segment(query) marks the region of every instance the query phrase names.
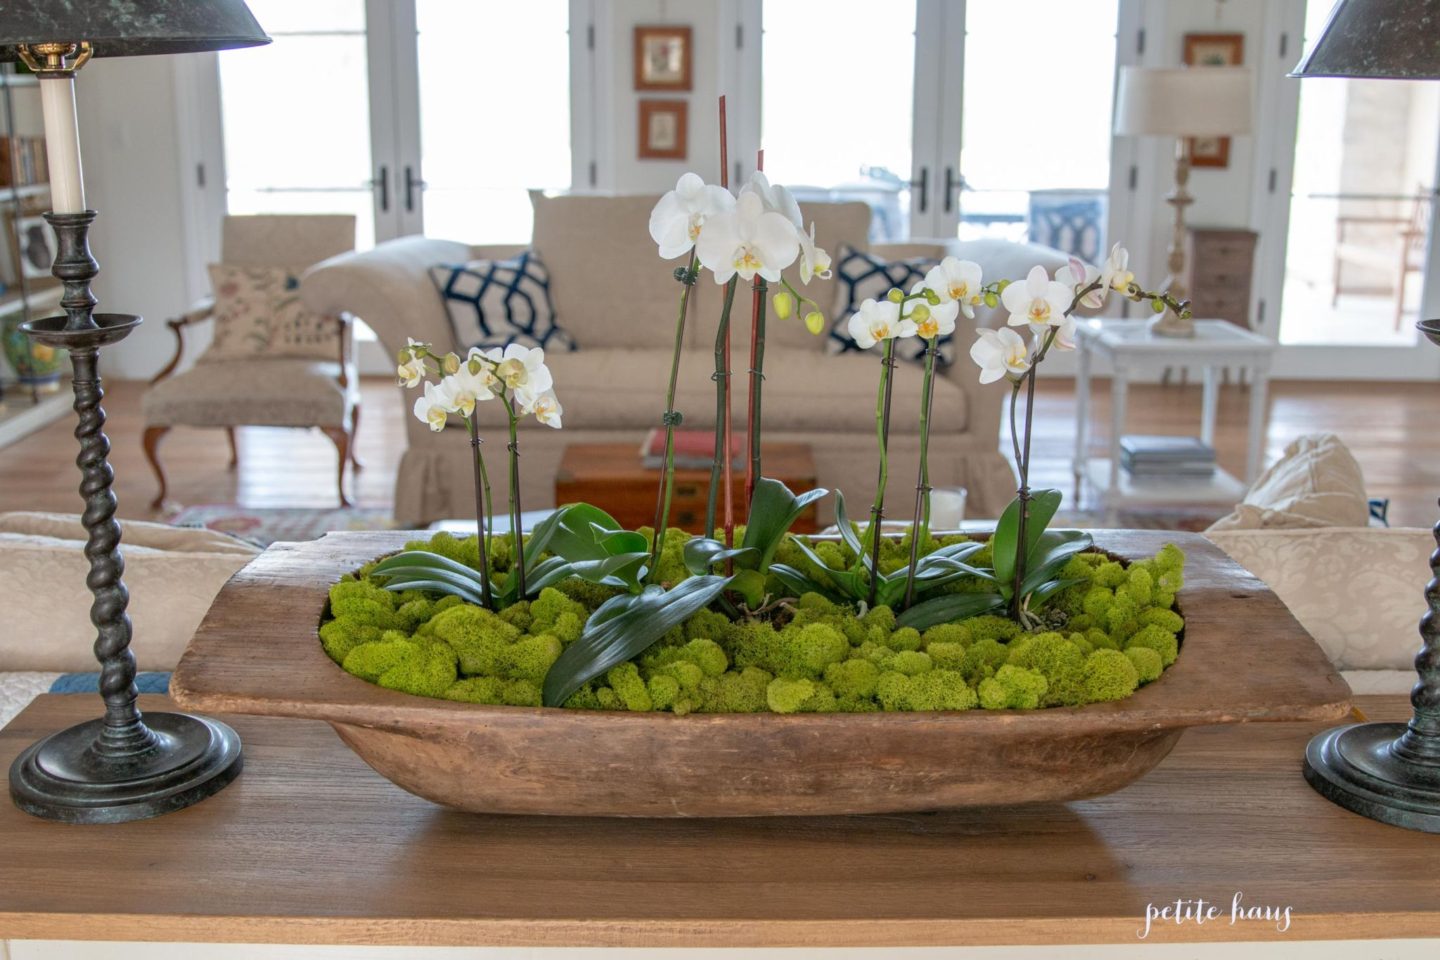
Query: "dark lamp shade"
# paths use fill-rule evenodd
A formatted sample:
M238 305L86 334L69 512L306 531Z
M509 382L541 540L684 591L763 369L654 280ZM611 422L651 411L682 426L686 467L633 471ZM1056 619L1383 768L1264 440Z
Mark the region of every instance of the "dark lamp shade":
M49 42L71 43L90 42L95 58L190 53L259 45L270 41L242 0L28 0L0 0L0 61L18 61L17 46Z
M1320 36L1314 40L1305 56L1289 76L1295 77L1335 77L1420 80L1440 78L1440 0L1338 0Z

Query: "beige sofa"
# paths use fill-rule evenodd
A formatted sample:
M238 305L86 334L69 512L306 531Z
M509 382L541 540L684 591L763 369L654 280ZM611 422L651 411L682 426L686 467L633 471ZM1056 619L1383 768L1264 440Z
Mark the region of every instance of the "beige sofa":
M553 481L565 444L617 441L636 444L661 420L678 292L671 263L659 260L646 226L655 197L536 196L532 245L549 270L557 321L575 337L577 352L546 353L565 412L562 432L528 425L522 437L525 506L553 505ZM877 462L874 431L878 354L828 356L822 338L809 335L798 319L768 324L764 424L767 440L811 443L820 485L842 489L851 502L866 502L873 494ZM462 243L415 237L386 242L367 252L339 256L314 267L302 278L302 297L317 312L354 314L370 326L392 356L411 338L457 349L442 301L426 271L433 265L512 255L522 247L473 247ZM956 342L960 361L937 382L930 461L934 485L967 487L971 515L996 517L1013 495L1014 475L1000 452L998 433L1005 390L980 386L966 353L974 333L962 316ZM394 511L398 521L415 525L474 515L470 450L459 429L436 434L408 414L414 394L405 395L408 444L397 475ZM722 292L707 274L700 280L686 335L677 405L687 427L714 429L713 348ZM910 244L876 248L887 257L941 256L949 250L978 261L989 276L1021 276L1037 262L1053 270L1065 261L1055 250L984 240L973 244ZM891 448L891 490L897 504L905 499L918 456L919 368L902 362L896 379ZM863 203L803 205L806 221L816 222L819 241L838 258L842 245L866 250L870 211ZM749 301L738 297L734 329L736 383L743 387L749 335ZM839 280L814 281L806 292L833 314ZM735 390L734 412L743 426L745 391Z

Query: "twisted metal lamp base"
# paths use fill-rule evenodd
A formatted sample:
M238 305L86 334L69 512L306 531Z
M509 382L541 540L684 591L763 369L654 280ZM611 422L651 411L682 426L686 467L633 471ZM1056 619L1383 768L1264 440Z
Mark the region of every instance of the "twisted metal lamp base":
M164 712L144 719L136 705L135 660L129 649L131 632L116 511L109 441L104 432L103 390L98 368L100 348L123 340L141 321L137 316L95 313L89 283L99 270L85 240L94 211L76 214L47 214L60 246L53 271L66 285L61 304L67 316L30 321L21 327L34 341L71 353L82 496L86 504L82 519L88 535L85 552L91 568L86 581L92 594L91 620L98 630L94 650L101 667L99 687L106 707L104 717L58 732L29 747L18 756L9 771L10 795L18 808L37 817L72 823L112 823L148 818L185 807L218 792L241 772L241 741L231 728L214 720Z

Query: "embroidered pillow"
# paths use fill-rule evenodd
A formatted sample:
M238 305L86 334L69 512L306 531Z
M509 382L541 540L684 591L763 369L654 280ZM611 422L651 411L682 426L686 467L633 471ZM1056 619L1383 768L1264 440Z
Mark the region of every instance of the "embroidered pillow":
M899 288L908 293L915 283L922 281L927 271L939 262L933 258L923 258L889 261L870 253L842 247L834 266L838 290L836 310L828 335L827 352L833 354L860 351L847 330L849 319L866 299L883 300L891 288ZM907 360L922 361L925 343L917 337L897 341L896 356ZM952 336L941 337L937 350L937 361L945 365L953 361Z
M550 296L548 271L533 251L526 251L509 260L476 260L463 265L439 265L431 268L429 273L442 298L458 343L466 348L476 346L488 349L516 344L554 351L571 351L577 347L568 333L557 324Z
M205 360L228 360L260 357L318 359L338 361L340 353L340 329L336 320L311 313L300 300L298 275L282 267L247 267L213 264L208 267L214 298L214 337L204 356Z

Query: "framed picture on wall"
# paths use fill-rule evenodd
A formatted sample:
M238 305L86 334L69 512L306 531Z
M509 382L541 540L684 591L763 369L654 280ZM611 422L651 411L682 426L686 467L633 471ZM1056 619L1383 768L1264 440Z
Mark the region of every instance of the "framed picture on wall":
M640 100L639 105L638 130L638 156L642 159L665 159L684 160L687 156L688 105L686 101L658 100Z
M1189 33L1183 37L1183 59L1185 64L1194 67L1221 67L1240 66L1243 62L1244 35L1237 33ZM1196 167L1227 168L1229 163L1230 137L1197 137L1190 140L1192 165Z
M691 28L687 26L639 26L634 29L634 86L636 90L687 91L692 90L692 59Z

